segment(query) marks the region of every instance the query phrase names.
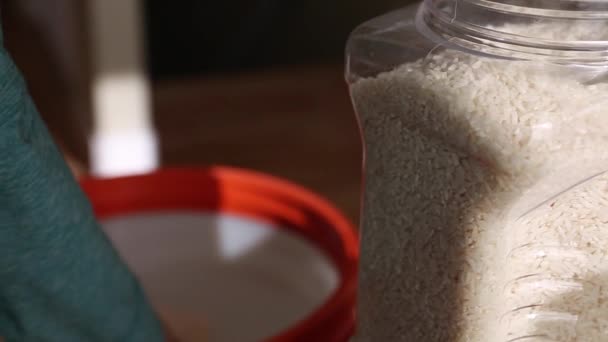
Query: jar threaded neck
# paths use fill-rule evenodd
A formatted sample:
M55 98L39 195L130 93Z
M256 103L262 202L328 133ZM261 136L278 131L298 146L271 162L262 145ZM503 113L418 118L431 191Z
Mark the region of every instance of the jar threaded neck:
M418 26L426 35L445 44L449 44L484 55L514 59L534 60L539 59L564 64L579 64L608 66L608 2L593 0L436 0L426 0L419 11Z

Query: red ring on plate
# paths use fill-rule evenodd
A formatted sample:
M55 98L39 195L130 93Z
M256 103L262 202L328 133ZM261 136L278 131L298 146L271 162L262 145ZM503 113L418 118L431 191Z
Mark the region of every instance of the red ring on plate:
M354 333L358 251L358 239L352 224L334 207L321 197L297 185L268 175L245 170L222 167L206 168L164 169L150 174L108 179L82 179L81 184L91 201L97 216L101 219L143 212L186 209L236 214L271 223L276 227L285 227L305 238L326 253L339 272L340 282L334 293L323 305L304 320L277 336L270 338L269 342L317 341L330 342L345 342Z

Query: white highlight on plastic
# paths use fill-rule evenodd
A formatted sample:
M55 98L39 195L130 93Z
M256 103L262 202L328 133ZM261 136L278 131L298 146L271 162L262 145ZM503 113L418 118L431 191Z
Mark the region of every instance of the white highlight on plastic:
M143 129L123 132L95 132L91 138L90 145L90 152L92 156L92 168L94 175L102 177L115 177L132 174L143 174L154 170L158 165L157 140L155 134L150 130Z
M104 177L110 177L149 172L157 167L159 163L157 141L151 118L149 82L144 69L142 20L139 0L91 0L89 4L89 13L93 63L92 90L94 121L94 132L90 142L91 166L94 175Z
M227 225L222 229L218 230L218 242L220 254L223 259L228 261L232 260L236 260L259 247L272 238L273 234L271 229L261 230L263 229L242 229L242 227L231 225Z

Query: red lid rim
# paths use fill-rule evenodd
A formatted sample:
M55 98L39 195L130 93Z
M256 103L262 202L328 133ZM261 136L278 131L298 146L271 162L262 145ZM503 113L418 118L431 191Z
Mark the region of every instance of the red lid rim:
M280 229L288 229L313 243L327 255L340 274L340 281L337 288L324 304L310 315L284 332L267 340L274 342L301 340L346 341L352 334L355 324L354 311L356 291L358 250L358 238L354 227L344 215L326 200L303 187L270 175L248 170L226 167L210 167L206 168L182 168L162 169L150 174L106 179L83 178L80 184L91 200L98 218L103 219L148 211L182 209L212 211L241 215L273 223Z

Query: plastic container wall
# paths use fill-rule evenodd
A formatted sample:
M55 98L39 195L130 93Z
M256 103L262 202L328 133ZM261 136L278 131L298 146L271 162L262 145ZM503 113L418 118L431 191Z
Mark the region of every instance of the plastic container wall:
M357 340L362 341L608 341L608 252L608 175L604 174L608 167L608 3L600 1L427 0L423 4L405 8L365 23L354 31L347 46L347 79L365 143L365 173Z

